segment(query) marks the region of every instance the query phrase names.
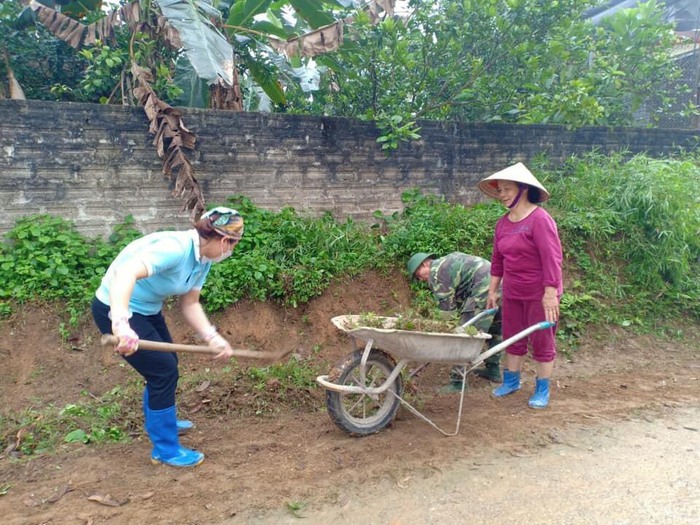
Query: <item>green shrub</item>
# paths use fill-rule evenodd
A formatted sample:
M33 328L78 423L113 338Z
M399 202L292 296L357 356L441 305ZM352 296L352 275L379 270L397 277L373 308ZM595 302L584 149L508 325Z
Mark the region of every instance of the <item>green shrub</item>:
M71 222L61 218L47 215L31 215L18 220L14 228L6 234L7 242L0 244L0 297L2 301L0 310L4 315L8 315L9 300L17 302L65 300L71 324L78 322L107 268L120 249L141 234L133 228L133 219L129 216L124 223L116 226L112 235L107 242L98 239L90 240L83 237Z
M490 259L494 227L495 223L504 213L503 207L494 203L480 204L470 207L448 203L443 197L432 195L423 195L418 189L403 193L402 197L405 207L402 213L389 216L376 215L382 221L374 227L382 232L382 248L386 257L404 263L414 252L432 252L442 256L456 250Z
M571 159L556 173L550 186L552 201L565 248L574 266L583 276L587 287L605 291L608 305L621 309L618 317L627 317L634 312L664 317L685 312L698 313L698 271L700 256L700 170L696 156L685 155L677 159L654 159L641 155L628 158L621 154L612 156L592 155Z
M214 266L203 293L208 306L213 309L223 307L243 296L259 299L274 299L295 306L321 294L333 280L341 276L352 276L371 266L376 255L377 248L367 228L349 219L341 222L326 214L318 218L301 215L292 208L286 208L276 213L259 209L247 198L239 196L230 199L229 205L235 207L245 217L245 235L236 248L236 257Z
M682 315L700 316L698 264L700 257L700 171L698 157L688 153L667 159L593 155L571 159L561 167L550 168L542 158L530 165L553 194L546 206L557 221L564 250L569 289L562 301L561 335L574 341L587 324L603 322L653 326L653 320ZM314 218L287 207L278 212L262 210L244 196L233 196L228 203L244 215L247 229L233 257L213 267L203 293L203 302L208 311L220 310L245 297L262 300L273 300L296 307L321 294L332 282L370 269L403 268L411 253L426 251L443 255L455 250L490 258L494 225L506 211L495 201L466 207L433 195L425 195L416 189L403 193L404 210L388 215L376 212L374 224L357 223L350 219L338 220L328 213ZM109 264L124 245L140 235L131 218L117 226L108 240L83 238L69 221L38 214L22 218L7 235L7 241L0 246L0 315L10 315L12 303L36 300L65 300L70 323L75 324L83 314ZM428 301L415 286L417 310L426 310Z

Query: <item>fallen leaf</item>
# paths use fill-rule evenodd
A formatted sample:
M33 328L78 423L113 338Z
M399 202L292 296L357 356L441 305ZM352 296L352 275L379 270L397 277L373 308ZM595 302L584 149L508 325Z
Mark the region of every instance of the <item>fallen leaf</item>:
M403 489L407 488L406 482L410 480L412 478L409 476L400 481L398 481L396 482L399 487Z
M528 453L521 449L516 449L509 451L509 452L511 456L523 458L530 457L531 454Z
M22 437L22 435L26 430L26 428L22 428L16 433L16 438L14 442L9 444L3 452L3 456L9 455L12 452L20 445Z
M54 503L58 501L67 493L73 490L69 485L64 485L55 491L54 495L46 500L50 503Z
M195 391L198 392L202 392L209 388L210 384L210 380L206 380L198 386L196 387Z
M128 498L121 501L115 499L109 494L104 496L96 494L87 498L89 501L93 501L101 504L106 506L117 507L121 506L129 502Z

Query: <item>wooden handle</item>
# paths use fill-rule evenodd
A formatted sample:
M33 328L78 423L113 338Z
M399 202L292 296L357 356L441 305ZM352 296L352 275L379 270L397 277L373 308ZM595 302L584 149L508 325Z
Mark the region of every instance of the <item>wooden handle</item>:
M178 351L196 353L215 354L219 353L207 346L199 345L188 345L153 341L140 339L138 343L138 348L141 349L163 352L176 352ZM104 334L101 339L101 345L106 346L111 345L116 346L118 343L118 337L108 334Z
M184 352L214 355L220 353L216 350L204 345L189 345L154 341L139 339L138 346L139 349L149 350L163 352ZM255 351L243 349L233 349L233 356L237 357L261 359L270 359L275 360L280 359L289 353L289 351L275 352ZM101 336L101 345L106 346L111 345L116 346L118 343L118 339L115 335L105 334Z

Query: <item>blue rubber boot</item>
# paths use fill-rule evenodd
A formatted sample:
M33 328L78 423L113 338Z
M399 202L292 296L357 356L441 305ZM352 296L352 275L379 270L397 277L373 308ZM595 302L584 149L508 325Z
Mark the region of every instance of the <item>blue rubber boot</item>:
M502 385L492 390L492 395L496 397L502 397L517 391L521 388L521 380L520 382L521 373L504 369L503 376L504 376Z
M194 428L194 423L193 425L192 421L186 420L179 420L179 418L176 422L177 429L178 435L181 435L185 434Z
M192 421L186 420L177 420L177 426L178 434L181 435L185 434L195 427ZM143 400L144 422L147 419L149 410L148 407L149 395L147 387L144 387Z
M536 386L534 394L529 400L528 405L534 409L542 409L548 406L550 394L550 379L544 379L536 378Z
M204 459L204 455L200 452L182 447L179 442L176 423L176 409L175 405L162 410L149 410L146 422L146 429L153 444L151 459L154 464L162 463L176 467L192 467L200 464Z

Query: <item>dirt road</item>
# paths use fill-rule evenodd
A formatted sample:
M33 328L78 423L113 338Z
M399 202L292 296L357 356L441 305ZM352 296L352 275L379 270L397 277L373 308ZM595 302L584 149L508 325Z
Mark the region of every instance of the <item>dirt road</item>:
M249 513L231 519L229 523L245 523L253 525L305 524L394 525L468 523L475 525L501 523L541 525L611 524L688 525L700 523L700 407L669 410L659 416L646 416L615 424L604 423L584 426L553 436L553 443L536 451L511 454L486 450L477 458L458 460L449 468L425 468L417 470L400 479L387 476L379 481L365 485L340 488L340 496L335 504L309 506L297 511L298 518L288 509L263 514Z

